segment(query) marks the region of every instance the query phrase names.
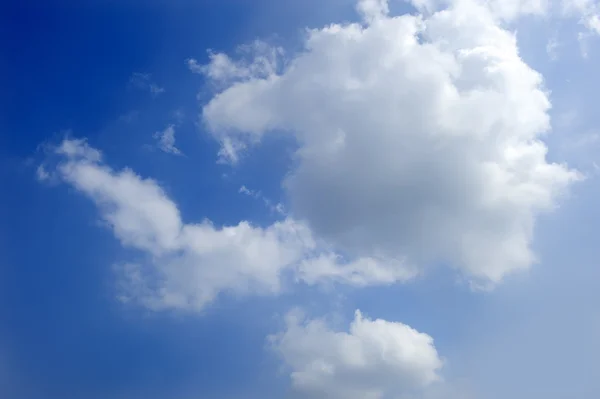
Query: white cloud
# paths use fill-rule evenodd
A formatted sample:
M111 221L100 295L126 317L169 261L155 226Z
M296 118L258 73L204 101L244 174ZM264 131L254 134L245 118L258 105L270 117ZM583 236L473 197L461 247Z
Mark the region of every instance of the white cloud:
M312 320L306 321L295 311L287 316L286 330L277 335L270 337L274 349L280 354L290 370L293 387L303 397L311 398L348 399L377 399L387 397L393 398L419 391L440 380L438 373L443 365L430 336L419 332L405 324L378 319L371 320L362 316L360 311L356 311L354 320L351 324L348 332L333 331L323 320Z
M288 60L284 71L255 75L251 67L244 70L245 80L232 82L203 107L203 118L212 134L225 145L222 151L237 161L240 150L260 141L264 134L292 134L299 146L295 166L284 182L294 216L308 221L314 232L351 260L365 258L394 260L386 264L421 265L449 263L480 284L498 283L508 273L526 269L537 259L530 247L537 214L555 208L557 199L579 175L565 166L545 161L547 149L541 138L551 129L548 113L550 102L541 76L520 58L515 35L501 27L497 14L474 0L454 1L446 9L424 15L386 16L385 2L362 0L359 5L365 24L335 24L309 31L303 51ZM531 6L518 6L518 10L538 9L537 2L525 2Z
M278 294L281 290L286 272L297 280L313 284L327 282L347 283L352 285L377 284L389 284L395 276L404 279L405 275L376 260L364 259L366 266L356 271L355 262L344 262L326 247L320 247L305 224L288 218L263 228L242 221L233 226L217 227L207 220L200 223L184 223L176 205L155 180L141 177L129 169L115 171L103 163L101 153L87 144L85 140L66 139L53 151L62 158L52 171L45 165L40 167L44 172L44 179L54 179L67 182L94 201L100 211L102 218L124 246L139 250L144 258L139 262L129 262L119 268L122 277L120 298L124 300L138 302L152 309L176 308L200 311L221 293L246 294ZM320 272L315 266L324 268Z
M185 62L190 71L194 73L203 74L205 69L204 70L204 66L199 63L196 59L192 58L185 60Z
M175 145L175 129L174 125L169 125L162 131L154 133L153 137L157 140L158 148L164 152L176 155L182 155L182 153Z
M195 59L191 58L186 61L189 69L194 73L206 75L213 83L226 84L233 81L246 80L253 77L259 76L266 77L276 73L281 66L281 58L283 54L283 49L279 47L272 47L260 40L256 40L248 45L242 45L238 47L237 52L239 56L239 60L232 60L228 55L211 51L208 52L210 63L207 65L202 65Z
M310 235L302 225L290 220L278 222L266 228L255 227L244 221L234 226L217 228L208 221L196 224L187 224L182 221L177 207L155 181L142 178L130 170L115 171L101 163L101 154L81 140L65 140L56 152L66 157L56 168L61 179L71 184L94 201L100 209L103 218L123 245L137 249L147 255L142 265L128 264L124 271L126 291L123 295L154 309L174 307L200 310L214 299L219 292L248 293L277 293L281 287L280 275L283 269L297 262L306 249L313 245Z
M254 199L262 201L266 208L270 210L272 213L276 213L280 215L286 216L285 208L284 208L283 204L279 203L275 203L265 196L264 196L262 192L258 190L253 190L248 188L243 184L238 191L240 193L250 197Z
M588 58L589 54L589 42L592 37L600 34L600 6L597 0L562 0L561 3L563 16L579 18L579 23L586 29L578 33L578 39L580 48L580 52L583 58Z
M372 23L378 19L387 16L389 12L388 0L362 0L357 3L357 10L362 17L364 19L370 23Z
M580 17L580 23L586 27L591 33L600 34L600 7L596 0L562 0L563 12L568 15L574 15Z

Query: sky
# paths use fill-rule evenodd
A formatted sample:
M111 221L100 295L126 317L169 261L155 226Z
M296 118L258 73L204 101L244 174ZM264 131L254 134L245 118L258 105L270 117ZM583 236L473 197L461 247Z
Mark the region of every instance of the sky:
M600 225L600 130L595 94L600 88L600 3L594 0L89 0L19 1L0 1L0 336L0 397L19 399L465 399L600 398L600 291L596 226Z

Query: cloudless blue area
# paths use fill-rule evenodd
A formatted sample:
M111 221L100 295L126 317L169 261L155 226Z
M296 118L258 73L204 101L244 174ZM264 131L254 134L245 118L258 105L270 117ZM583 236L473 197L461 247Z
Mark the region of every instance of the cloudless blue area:
M280 315L299 303L317 316L337 310L348 320L357 306L370 316L402 321L435 337L437 346L466 373L479 369L457 358L458 348L483 331L491 331L515 320L513 303L473 293L455 283L450 270L413 285L363 290L340 288L345 304L328 303L327 292L301 287L275 301L264 298L224 298L202 315L156 314L126 307L115 301L113 265L128 256L108 230L100 226L94 205L65 185L50 187L35 180L35 167L43 156L40 143L59 141L68 130L75 137L87 137L91 145L103 150L108 165L117 169L127 166L143 176L158 179L179 207L186 222L200 221L206 216L218 224L233 224L244 218L263 225L275 218L260 202L236 193L241 185L260 190L275 202L282 199L279 184L289 162L290 143L266 141L238 170L216 164L217 145L197 127L202 78L189 72L184 61L191 56L205 63L207 49L230 51L237 45L259 37L295 44L303 27L353 19L352 0L294 2L261 0L113 0L0 1L0 290L0 398L15 399L162 399L281 398L288 388L285 374L279 373L280 362L266 349L265 336L281 329ZM173 157L150 148L153 133L175 123L178 145L187 156ZM533 289L542 298L562 281L555 266L537 286L516 283L517 297ZM156 96L130 83L132 73L145 73L166 92ZM568 228L568 233L582 238L571 243L574 248L592 248L592 232L580 226ZM572 307L598 299L591 286L584 286L581 299L568 295ZM570 288L599 277L591 265L570 281ZM571 208L569 216L600 222L600 215L583 214ZM488 356L506 365L506 353L490 352ZM491 320L486 311L498 308L500 321ZM559 248L563 238L548 237L554 248ZM526 309L536 312L543 306L535 302ZM486 321L474 328L472 320L481 318ZM589 374L586 381L593 381L597 374ZM501 289L498 298L511 290ZM536 326L546 327L548 318Z

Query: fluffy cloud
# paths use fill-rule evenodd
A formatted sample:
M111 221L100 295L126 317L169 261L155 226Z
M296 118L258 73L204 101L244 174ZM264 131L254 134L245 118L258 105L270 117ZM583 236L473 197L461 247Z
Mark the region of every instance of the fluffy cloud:
M375 259L363 259L359 269L326 248L318 246L305 224L287 218L264 228L253 226L244 220L234 226L216 227L208 221L200 223L184 223L177 206L154 180L143 178L128 169L115 171L103 163L102 154L82 140L66 139L53 151L61 157L55 169L45 165L40 167L44 172L41 180L63 181L70 184L95 202L104 220L124 246L139 250L143 257L140 263L127 263L119 268L123 278L121 299L135 301L154 310L171 308L201 310L221 293L246 294L275 294L281 291L286 271L299 281L315 284L329 281L357 285L368 283L388 284L397 280L411 277L410 273L399 266L381 263Z
M293 135L298 145L295 165L283 183L294 217L307 221L313 232L351 260L366 258L379 260L379 264L413 267L443 263L453 265L476 283L495 284L509 273L526 269L537 259L530 248L537 214L554 208L560 195L579 174L563 165L548 162L543 137L550 129L548 111L551 105L541 76L520 58L515 35L503 28L501 20L525 13L543 13L545 3L539 1L482 3L475 0L450 1L448 7L436 9L437 1L414 1L423 14L390 16L385 0L360 0L357 8L364 22L329 26L308 31L303 51L287 59L281 71L262 69L255 74L251 61L235 62L225 55L214 55L205 72L221 68L223 58L235 67L235 77L203 107L202 116L210 132L224 144L222 153L237 161L240 151L259 141L266 134ZM360 270L366 263L357 262L349 269Z
M248 293L277 293L281 287L280 274L284 268L298 261L305 251L313 246L310 236L303 226L291 220L285 220L264 228L255 227L244 221L234 226L218 228L207 221L197 224L187 224L182 221L177 207L155 181L142 178L130 170L115 171L103 164L100 152L90 147L83 140L65 140L55 151L66 158L56 168L57 175L93 200L101 211L102 217L112 229L116 237L126 246L140 250L146 257L141 265L129 264L124 268L125 286L124 298L134 299L153 309L171 307L178 308L201 309L215 298L219 292Z
M310 398L349 399L374 399L397 396L417 392L439 380L438 372L443 365L430 336L401 323L385 321L380 319L372 320L363 317L360 312L356 310L355 319L351 324L348 332L339 332L331 330L323 320L304 320L295 312L288 314L286 330L280 334L270 337L273 347L282 357L291 370L291 377L294 388L304 397Z

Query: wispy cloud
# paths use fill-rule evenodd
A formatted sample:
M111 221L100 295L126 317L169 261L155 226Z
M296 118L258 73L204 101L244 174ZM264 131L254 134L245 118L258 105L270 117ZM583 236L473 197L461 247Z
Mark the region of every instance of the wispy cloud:
M157 141L157 145L159 149L166 153L177 155L184 155L175 145L175 130L174 125L168 125L165 129L161 131L155 132L153 136Z
M555 61L558 60L558 48L560 45L557 38L556 37L552 37L547 41L546 48L546 52L548 56L551 61Z
M160 86L151 79L151 74L147 73L140 73L136 72L132 74L130 80L130 84L136 88L150 92L153 97L157 97L159 95L165 92L164 88Z
M255 199L263 202L266 207L272 212L282 215L287 215L283 204L279 203L274 204L270 199L264 196L260 190L254 190L250 189L243 184L238 191L241 194L243 194Z

